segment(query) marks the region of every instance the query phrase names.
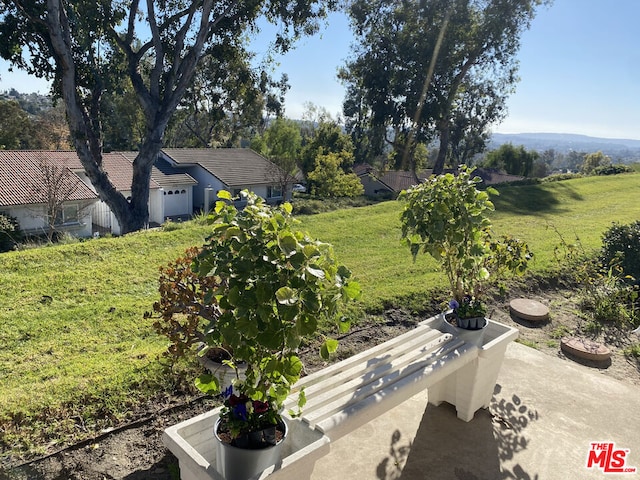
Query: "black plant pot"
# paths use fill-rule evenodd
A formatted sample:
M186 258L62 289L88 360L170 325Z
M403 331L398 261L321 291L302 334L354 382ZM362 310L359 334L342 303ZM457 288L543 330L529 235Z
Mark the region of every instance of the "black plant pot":
M246 480L255 476L267 468L279 462L281 458L281 452L287 432L287 426L285 421L280 427L275 427L243 436L244 438L235 439L232 444L223 442L218 435L219 419L214 428L216 443L216 466L219 473L228 480ZM280 440L276 440L276 430L282 428L283 436Z

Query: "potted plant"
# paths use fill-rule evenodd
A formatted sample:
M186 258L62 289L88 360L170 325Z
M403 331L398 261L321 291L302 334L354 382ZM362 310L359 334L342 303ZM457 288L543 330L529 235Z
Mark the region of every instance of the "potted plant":
M478 189L478 185L482 180L473 174L474 169L461 165L457 174L448 173L430 178L425 182L402 192L398 198L406 203L401 215L402 237L410 248L414 261L419 253L427 253L437 260L447 277L452 297L446 319L457 327L469 329L480 329L486 325L486 308L483 298L489 283L508 273L524 273L532 254L526 244L507 235L498 240L493 239L491 222L487 215L494 207L489 194L498 195L497 191L490 187L483 190Z
M196 380L197 387L207 394L223 394L224 399L216 434L219 439L218 466L225 478L247 478L276 462L278 456L263 460L249 474L244 467L254 460L237 460L234 456L247 454L256 455L271 449L287 431L282 418L284 401L303 372L303 365L296 352L306 338L314 338L332 322L342 333L348 330L351 322L340 315L340 308L345 302L358 296L360 291L349 270L336 261L331 245L315 240L295 229L296 221L291 215L292 207L287 203L272 208L255 194L245 191L241 193L247 205L241 210L237 210L229 193L221 190L213 215L213 232L201 249L190 252L180 264L181 270L171 265L161 281L162 299L153 308L162 315L157 327L171 338L173 351L185 352L198 342L204 342L203 354L210 348L223 349L229 356L223 363L235 371L242 362L244 366L244 379L238 375L231 386L224 386L216 373L205 373ZM337 340L325 338L319 353L326 359L337 347ZM306 401L303 390L298 397L298 413ZM224 460L227 453L235 458Z

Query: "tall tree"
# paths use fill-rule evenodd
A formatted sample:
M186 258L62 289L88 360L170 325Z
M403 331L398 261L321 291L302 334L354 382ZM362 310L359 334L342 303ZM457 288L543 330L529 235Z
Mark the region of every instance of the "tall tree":
M505 143L497 149L492 151L487 154L483 166L491 168L496 168L504 171L509 174L524 176L532 176L535 164L539 157L538 152L534 150L528 151L521 145L516 147L510 143Z
M599 152L594 152L584 155L584 160L582 164L581 169L582 173L589 174L593 173L594 170L599 167L611 165L612 162L610 157L606 155L601 151L597 151Z
M279 117L272 122L262 135L258 135L252 139L251 148L255 151L261 154L273 162L274 166L269 173L271 181L277 183L280 187L284 195L287 185L293 183L296 179L295 174L299 171L298 162L301 145L301 136L299 124L292 120Z
M0 99L0 149L23 149L31 147L30 140L33 126L28 114L20 106L18 102L11 100L4 100Z
M261 16L281 26L274 42L275 48L286 52L294 38L317 31L317 22L334 4L333 0L303 0L293 3L283 0L252 0L245 2L230 0L77 0L4 0L0 6L0 55L30 73L53 79L54 90L64 101L73 143L88 177L101 197L114 213L124 233L142 228L148 221L149 182L152 166L162 145L168 123L192 82L198 63L209 52L215 56L217 47L230 44L241 49L244 35L257 29L256 21ZM122 74L128 77L144 115L145 127L138 154L134 161L130 200L115 189L103 167L102 160L103 145L100 109L102 96Z
M517 63L515 58L520 42L520 35L530 24L536 7L548 0L401 0L354 0L349 10L356 39L354 57L339 74L348 87L345 114L354 132L369 132L379 136L370 144L381 148L381 135L399 154L411 156L416 142L430 143L437 135L439 142L439 153L434 166L435 174L442 171L450 152L452 130L459 136L453 140L461 146L460 132L476 136L474 142L482 138L477 134L503 116L504 101L516 80ZM473 102L473 98L482 99L482 114ZM465 124L460 117L475 120Z

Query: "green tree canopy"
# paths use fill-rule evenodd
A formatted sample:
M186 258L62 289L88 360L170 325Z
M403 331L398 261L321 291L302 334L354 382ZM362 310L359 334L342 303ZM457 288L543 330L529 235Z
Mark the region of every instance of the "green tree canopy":
M257 0L248 2L201 0L152 1L122 0L69 1L65 0L13 0L0 3L0 55L28 73L52 79L54 91L64 102L73 143L87 175L101 197L109 205L124 233L142 228L148 221L149 184L151 169L163 142L168 124L192 83L198 65L206 55L221 60L219 72L227 71L225 52L243 51L246 35L258 32L257 19L263 18L280 26L272 45L279 51L288 51L294 39L317 30L319 21L334 4L332 0L303 0L292 4L284 0ZM133 176L130 199L115 189L102 165L103 137L102 95L118 86L122 76L128 77L144 117L144 129L137 157L133 163Z
M0 149L24 149L32 147L30 141L33 125L28 115L20 106L18 102L11 100L0 100Z
M535 9L543 0L435 0L398 2L394 0L354 0L349 10L356 39L354 55L339 75L347 86L347 99L343 105L348 127L359 149L367 149L369 155L378 155L387 143L404 156L412 155L413 141L429 143L438 135L440 148L433 170L440 174L450 153L452 140L458 147L454 155L479 150L478 141L486 127L505 116L504 102L516 80L517 63L515 58L520 42L520 35L529 25ZM474 138L463 148L459 148L467 134Z
M266 157L273 162L273 164L279 168L273 168L269 173L271 181L277 183L284 193L288 184L293 183L296 179L296 174L299 170L298 162L301 146L301 135L299 126L295 121L279 117L275 119L265 131L264 133L253 138L251 144L252 149Z
M483 166L491 168L496 168L512 175L528 176L532 176L536 162L539 158L539 154L535 151L527 151L523 145L516 147L509 143L505 143L497 149L492 151L487 154Z
M350 137L343 130L339 123L335 120L323 118L318 124L311 128L309 135L301 153L301 167L304 172L308 173L316 168L316 160L318 156L331 153L339 154L342 160L341 167L345 173L349 172L354 162L353 153L353 144Z
M308 179L311 185L311 193L317 195L327 197L352 197L360 195L364 192L364 188L358 177L353 173L345 173L341 166L345 163L353 162L353 156L345 151L338 153L334 153L322 154L316 157L315 169L308 174Z
M611 158L603 153L602 151L592 153L586 154L585 153L583 162L581 168L582 173L588 174L592 173L595 169L599 167L611 165Z

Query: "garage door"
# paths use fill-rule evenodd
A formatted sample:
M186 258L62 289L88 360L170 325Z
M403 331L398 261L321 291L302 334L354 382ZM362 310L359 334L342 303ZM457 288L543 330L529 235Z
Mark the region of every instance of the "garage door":
M187 215L192 213L188 211L188 190L184 189L176 189L172 190L164 191L164 211L165 217L181 215Z

